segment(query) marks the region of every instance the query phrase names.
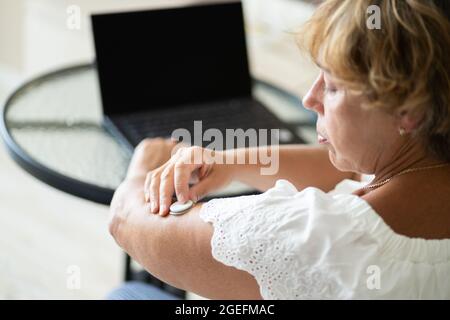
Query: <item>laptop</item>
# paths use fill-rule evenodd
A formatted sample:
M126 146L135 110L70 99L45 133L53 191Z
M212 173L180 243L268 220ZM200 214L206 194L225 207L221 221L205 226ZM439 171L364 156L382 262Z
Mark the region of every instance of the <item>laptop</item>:
M216 4L208 4L162 9L119 13L95 14L91 16L96 55L96 64L101 94L105 127L132 150L142 139L149 137L171 137L176 129L184 128L193 136L198 134L199 123L203 133L210 128L217 129L226 137L226 129L267 129L266 143L257 144L273 144L269 129L279 129L279 144L305 143L294 130L280 120L252 95L253 82L249 71L243 10L241 1ZM197 143L190 141L184 143L208 146L209 141ZM245 146L250 146L247 140Z

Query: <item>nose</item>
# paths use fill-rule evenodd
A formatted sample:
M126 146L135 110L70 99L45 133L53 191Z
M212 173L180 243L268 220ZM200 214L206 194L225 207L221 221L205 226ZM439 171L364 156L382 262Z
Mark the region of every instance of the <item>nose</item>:
M324 110L323 105L323 87L324 83L323 76L323 72L321 72L303 99L303 103L304 107L319 114L323 114Z

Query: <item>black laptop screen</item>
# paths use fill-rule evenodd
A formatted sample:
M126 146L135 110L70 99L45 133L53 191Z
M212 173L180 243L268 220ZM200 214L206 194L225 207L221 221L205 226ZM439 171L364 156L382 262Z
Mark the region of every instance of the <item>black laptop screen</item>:
M226 99L250 95L251 89L241 2L231 3L134 12L93 15L92 19L98 72L104 112L108 114L115 114L164 108L192 103Z

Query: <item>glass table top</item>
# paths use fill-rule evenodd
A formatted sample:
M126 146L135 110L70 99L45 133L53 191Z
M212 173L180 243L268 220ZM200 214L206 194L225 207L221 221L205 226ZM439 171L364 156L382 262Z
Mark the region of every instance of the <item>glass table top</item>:
M13 158L29 172L45 182L71 194L71 183L78 184L78 188L87 188L83 192L74 194L90 200L106 204L114 191L124 178L131 156L130 151L113 137L102 125L103 119L96 69L91 63L55 71L28 82L18 89L8 100L4 109L2 135ZM292 95L266 83L255 81L254 95L282 120L289 123L304 124L298 127L298 134L306 141L315 141L314 115L303 108L299 99ZM218 196L243 192L247 187L234 182L230 187L216 194ZM89 188L94 188L93 193L100 191L104 196L89 195Z

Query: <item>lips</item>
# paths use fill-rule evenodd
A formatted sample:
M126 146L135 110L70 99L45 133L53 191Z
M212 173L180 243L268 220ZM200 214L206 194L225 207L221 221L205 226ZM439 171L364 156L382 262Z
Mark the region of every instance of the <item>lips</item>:
M321 133L321 132L317 127L318 141L320 144L327 143L328 141L328 140L325 136L325 135Z
M322 135L318 134L318 142L321 144L327 143L328 141L328 139L324 138Z
M319 144L324 144L328 143L328 139L325 134L322 133L321 127L318 121L316 124L316 131L318 135L318 140Z

